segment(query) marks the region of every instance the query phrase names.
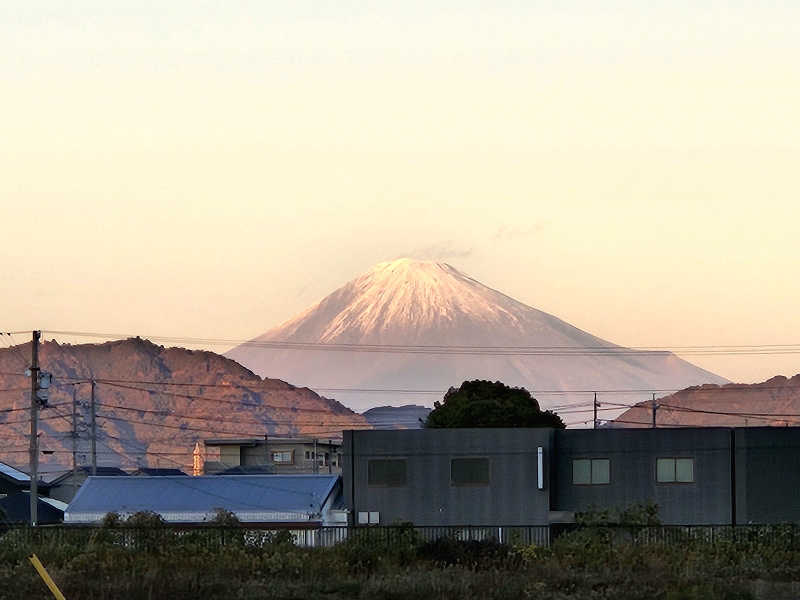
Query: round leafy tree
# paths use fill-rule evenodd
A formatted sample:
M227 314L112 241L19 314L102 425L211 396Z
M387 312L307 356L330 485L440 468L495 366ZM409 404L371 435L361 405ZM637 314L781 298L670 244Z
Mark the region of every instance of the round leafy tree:
M502 428L515 427L542 427L565 428L564 424L560 417L551 411L542 411L536 399L524 388L510 387L498 381L474 380L465 382L458 388L450 388L441 402L436 401L425 422L425 428L469 428L492 427Z

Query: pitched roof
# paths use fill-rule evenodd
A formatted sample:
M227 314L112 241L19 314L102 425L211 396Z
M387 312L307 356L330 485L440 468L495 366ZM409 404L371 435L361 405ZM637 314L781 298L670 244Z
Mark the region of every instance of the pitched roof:
M140 467L130 475L135 476L188 476L186 473L176 468L162 468Z
M13 523L30 523L30 497L29 493L20 491L8 495L0 500L0 508L3 512L6 520ZM64 512L57 507L53 506L49 498L38 498L37 515L39 524L52 523L58 523L62 521Z
M0 475L4 476L18 483L30 482L30 478L29 474L23 472L5 463L0 462Z
M65 513L65 522L92 522L102 519L108 511L126 514L147 510L157 512L167 521L184 522L200 522L212 518L216 509L221 508L234 512L240 520L252 522L304 521L317 519L329 497L338 487L339 476L333 475L213 475L196 477L174 476L150 477L89 477L80 489Z
M117 467L105 466L97 466L96 471L98 476L128 476L129 474L125 471ZM72 470L68 470L48 482L50 486L55 486L72 476ZM90 476L93 468L89 466L81 466L76 469L79 473L85 474Z
M224 475L240 475L273 474L276 470L270 465L239 465L228 468L220 472L214 474L215 476Z

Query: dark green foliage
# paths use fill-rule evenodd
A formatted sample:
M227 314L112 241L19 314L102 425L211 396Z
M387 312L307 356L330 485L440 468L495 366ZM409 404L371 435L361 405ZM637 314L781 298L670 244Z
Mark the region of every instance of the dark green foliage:
M460 566L472 569L494 569L501 568L505 569L518 567L522 559L511 546L499 543L495 540L472 540L464 541L448 537L444 537L422 545L419 549L419 557L440 566Z
M232 527L236 527L241 525L241 522L234 512L223 508L217 508L212 519L208 522L213 525Z
M791 582L800 582L800 537L797 526L746 527L735 531L721 528L712 540L707 529L693 532L684 528L684 537L660 544L658 536L637 537L586 546L581 535L591 527L564 534L551 548L505 545L492 540L469 541L447 538L425 543L411 525L384 528L352 529L347 540L333 547L314 549L294 545L290 532L247 530L246 526L179 529L162 525L148 530L138 527L12 529L0 537L0 600L22 598L33 600L49 598L48 592L25 557L35 551L68 598L147 600L165 598L173 600L218 599L393 599L402 600L482 598L491 600L529 598L540 600L723 600L778 599L796 597ZM143 531L157 532L162 542L151 546L128 543ZM668 529L645 524L626 526L631 530L656 532ZM244 532L246 543L233 545L219 541ZM114 535L105 539L91 538L98 531ZM605 529L623 527L609 522Z
M544 427L565 428L564 424L558 415L550 411L542 411L538 403L526 389L510 387L498 381L473 380L464 382L458 389L450 388L441 402L436 402L425 423L426 428L515 427Z
M164 525L165 523L164 519L157 513L150 511L139 511L129 516L124 522L124 527L147 528L158 528Z
M372 572L386 565L399 565L403 566L411 563L416 557L421 541L412 524L403 523L387 528L359 528L350 531L346 541L339 546L345 561L351 571L356 572Z
M661 524L658 514L658 505L652 502L633 504L627 507L619 509L603 509L593 508L589 510L575 513L576 524L583 526L633 525L640 526L657 526Z

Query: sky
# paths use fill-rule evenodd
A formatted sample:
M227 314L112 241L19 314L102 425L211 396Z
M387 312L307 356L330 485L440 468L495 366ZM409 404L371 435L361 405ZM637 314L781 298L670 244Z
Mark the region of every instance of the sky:
M631 346L800 344L799 199L800 128L800 4L793 2L476 1L332 2L115 2L7 2L0 18L0 330L51 329L239 339L255 336L292 316L380 261L405 256L446 261L484 283L605 339ZM747 382L800 372L800 355L690 357L692 361L732 380Z

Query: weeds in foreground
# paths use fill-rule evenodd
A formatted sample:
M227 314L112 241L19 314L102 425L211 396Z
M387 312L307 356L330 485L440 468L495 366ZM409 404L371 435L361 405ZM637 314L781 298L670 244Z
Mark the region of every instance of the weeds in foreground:
M548 548L491 541L467 541L445 538L425 543L411 527L393 529L390 533L366 529L331 548L298 547L287 532L276 535L256 534L229 522L223 531L177 531L161 527L128 527L115 522L104 528L83 530L66 536L35 536L21 529L0 535L0 598L47 598L49 594L25 558L36 551L68 598L117 599L261 598L299 599L323 597L333 600L352 598L414 599L479 597L488 599L525 598L560 600L578 599L661 600L743 600L751 598L781 598L775 591L800 580L800 539L778 528L713 540L691 537L661 544L631 537L611 540L608 527L589 527L562 535Z

